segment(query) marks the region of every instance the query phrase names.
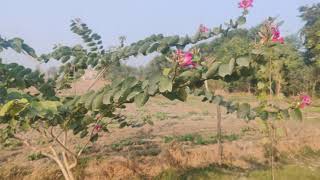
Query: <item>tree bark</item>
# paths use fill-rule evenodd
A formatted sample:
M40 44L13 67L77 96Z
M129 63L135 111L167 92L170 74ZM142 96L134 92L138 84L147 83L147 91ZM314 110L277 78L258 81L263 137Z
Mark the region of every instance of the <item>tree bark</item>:
M221 109L220 105L217 105L217 133L218 149L219 161L219 165L222 165L223 159L223 152L222 139L222 135L221 120Z
M312 86L312 97L315 97L316 95L316 88L318 81L315 81Z
M281 80L279 80L281 79L277 80L276 89L276 95L279 97L281 93Z

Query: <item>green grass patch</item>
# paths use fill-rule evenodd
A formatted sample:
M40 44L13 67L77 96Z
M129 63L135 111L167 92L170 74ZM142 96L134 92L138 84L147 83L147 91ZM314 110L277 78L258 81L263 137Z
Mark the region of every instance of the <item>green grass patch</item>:
M163 121L161 120L166 120L170 117L168 117L168 113L162 112L156 112L154 115L154 117L158 120Z
M111 146L112 150L119 151L123 149L124 147L129 146L134 144L134 142L130 139L124 139L118 142L114 143L111 144Z
M294 165L288 165L283 167L275 169L275 179L280 180L319 180L320 178L320 169L313 169L306 167ZM272 179L271 172L270 168L267 170L263 170L250 172L247 177L247 179L254 180L268 180Z
M165 171L153 179L158 180L236 180L240 179L253 180L268 180L272 179L271 173L270 169L261 170L245 171L241 169L234 167L221 167L212 165L208 167L204 168L191 169L182 171L170 170ZM275 169L275 179L280 180L318 180L320 176L320 169L313 169L306 167L294 165L288 165Z
M29 155L28 156L28 160L31 161L39 160L40 159L41 159L46 157L42 154L38 152L39 153L32 153Z
M214 144L218 142L218 140L217 136L211 136L207 138L204 137L199 134L184 134L186 135L176 136L166 136L164 137L164 141L165 143L169 143L173 141L184 142L190 142L193 144L197 145L201 145ZM234 141L240 139L240 136L236 134L232 134L228 135L224 135L222 136L222 140L223 142L227 142Z
M21 147L23 144L21 141L13 138L8 138L10 139L7 139L4 141L2 145L3 145L3 147L10 149L14 149L18 147Z
M198 115L199 113L195 111L190 111L189 110L188 115L192 116L193 115Z
M300 150L298 155L300 156L314 158L320 158L320 150L314 150L310 147L308 146L303 147L301 150Z
M210 165L210 166L203 168L199 168L182 170L178 170L170 169L165 171L153 179L156 180L212 180L226 180L233 179L237 176L234 175L242 171L241 169L232 167L224 166Z

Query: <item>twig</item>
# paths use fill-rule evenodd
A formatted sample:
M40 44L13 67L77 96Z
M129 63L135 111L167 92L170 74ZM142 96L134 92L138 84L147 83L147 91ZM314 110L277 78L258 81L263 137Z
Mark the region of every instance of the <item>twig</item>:
M54 141L58 143L64 150L68 151L71 155L76 156L73 152L66 147L64 145L61 141L57 138L56 137L53 133L53 131L50 132L52 133L50 133Z
M93 83L91 83L91 84L87 90L87 91L91 90L91 89L100 78L102 77L103 73L105 73L108 67L106 67L101 71L100 72L96 77Z
M78 157L82 154L83 150L87 147L90 142L91 137L92 138L95 128L96 125L100 122L102 118L99 118L97 122L95 123L94 127L91 131L89 139L84 146L78 153L76 156L77 157Z

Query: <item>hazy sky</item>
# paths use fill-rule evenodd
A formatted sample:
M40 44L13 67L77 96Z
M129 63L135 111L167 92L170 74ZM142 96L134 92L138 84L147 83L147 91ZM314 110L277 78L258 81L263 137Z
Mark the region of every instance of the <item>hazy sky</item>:
M69 30L70 19L79 17L91 27L96 32L102 36L105 47L118 44L117 38L122 35L127 36L127 43L133 42L155 33L162 33L166 35L181 34L179 35L192 34L197 30L199 24L204 24L209 27L213 27L222 23L231 18L237 17L242 11L237 6L238 0L196 0L198 1L185 0L90 0L1 0L0 21L0 34L5 37L10 38L19 36L24 39L29 44L36 49L38 54L49 52L53 45L58 43L72 45L76 43L81 43L80 39ZM253 26L260 22L269 16L279 16L279 20L284 20L285 24L281 27L282 33L287 34L296 33L302 25L299 16L298 7L309 4L320 2L319 0L255 0L254 5L250 13L247 26ZM142 63L137 60L132 63L137 65ZM18 57L10 57L14 59Z

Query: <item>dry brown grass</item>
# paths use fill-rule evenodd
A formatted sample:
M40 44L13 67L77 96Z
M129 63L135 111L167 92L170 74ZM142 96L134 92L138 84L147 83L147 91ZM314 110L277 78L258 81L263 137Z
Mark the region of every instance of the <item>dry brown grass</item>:
M151 115L154 122L154 126L147 125L141 128L112 129L110 134L103 134L94 147L95 150L84 154L88 161L79 168L81 179L140 179L141 177L150 178L155 176L168 169L184 169L204 167L217 162L218 158L216 144L201 145L196 145L189 142L180 142L164 143L163 136L176 136L196 133L205 137L214 135L216 131L215 106L210 104L201 103L199 98L195 97L190 97L188 103L173 102L160 97L155 97L143 108L138 108L133 105L128 105L128 110L121 112L134 119L139 119L142 114ZM224 142L224 165L240 167L244 169L251 169L259 165L266 165L267 160L264 154L263 143L263 135L259 132L260 128L258 123L254 121L248 122L238 119L233 115L227 115L223 113L223 119L222 126L224 134L241 134L241 139L231 142ZM42 159L34 161L28 161L27 157L30 153L30 149L23 147L18 147L13 150L4 149L0 150L0 179L40 179L57 179L61 178L61 174L57 169L55 164L47 159ZM280 137L277 147L280 152L293 155L299 152L300 149L307 146L315 150L320 150L320 121L309 121L307 117L304 122L297 122L291 121L285 122L288 132L288 136ZM115 143L119 143L123 138L133 142L118 151L112 150L111 146ZM155 116L155 112L166 112L167 119L160 120ZM312 108L312 112L307 112L307 116L318 117L320 117L320 113ZM153 154L149 152L151 148L160 149L160 152ZM79 140L75 138L70 141L73 145L79 144ZM33 139L37 139L33 133L25 135ZM145 140L147 143L138 144L138 140Z

